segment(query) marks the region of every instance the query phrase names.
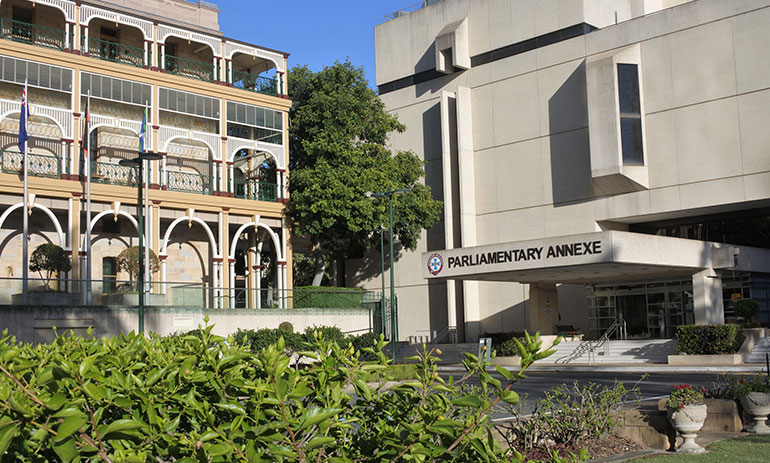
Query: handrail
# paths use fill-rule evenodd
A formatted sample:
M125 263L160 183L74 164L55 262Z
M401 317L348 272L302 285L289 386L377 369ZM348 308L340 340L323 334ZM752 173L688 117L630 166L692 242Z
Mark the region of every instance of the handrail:
M61 50L65 50L65 31L15 20L8 18L0 18L0 36L11 40L28 43L35 45Z
M198 79L204 81L211 82L215 80L214 63L206 63L201 61L188 59L170 55L165 55L165 69L167 72L182 76Z
M207 175L209 176L194 173L170 171L166 171L167 179L166 184L168 190L194 193L208 195L212 194L212 175Z
M279 200L279 189L277 184L271 183L261 182L254 180L234 180L235 191L234 192L236 198L275 202Z
M122 63L132 65L138 67L145 67L145 50L143 49L115 42L108 41L93 37L89 37L88 42L84 44L85 51L91 56L94 56L107 61Z
M91 167L92 181L96 183L119 185L128 186L133 186L137 184L136 170L131 167L122 166L115 163L101 162L97 161L91 163Z
M609 337L617 333L620 335L621 340L625 340L627 335L627 328L625 319L616 320L604 333L600 338L594 341L588 341L588 348L589 364L593 363L595 353L599 348L603 348L605 356L609 354Z
M264 94L273 96L277 95L278 82L276 78L271 78L249 73L245 71L241 71L233 70L233 87Z
M438 344L442 340L451 334L453 335L456 334L456 326L447 326L436 334L431 340L429 344ZM454 343L456 342L456 336L451 337L451 342Z
M58 156L35 154L27 154L27 161L29 165L28 174L33 176L44 177L59 178L62 173L62 159ZM24 157L23 153L14 151L0 150L0 170L4 173L21 173L23 168L24 161Z

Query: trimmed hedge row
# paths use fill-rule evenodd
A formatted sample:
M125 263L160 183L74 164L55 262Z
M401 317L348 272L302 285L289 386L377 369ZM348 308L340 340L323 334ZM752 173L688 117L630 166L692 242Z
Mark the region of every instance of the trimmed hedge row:
M518 355L514 340L517 339L521 342L524 342L524 333L513 331L511 332L496 332L490 333L486 332L480 337L485 338L491 338L492 344L492 348L495 350L498 357L509 356L514 356Z
M246 347L249 351L256 354L268 346L276 344L280 338L284 337L285 347L288 352L296 352L307 349L308 345L315 342L315 333L319 333L323 339L334 342L341 346L346 346L350 343L358 350L374 345L379 338L379 334L371 332L364 333L359 335L345 335L338 327L330 326L316 326L307 328L303 333L297 333L279 328L272 329L244 330L239 329L233 336L234 341L239 345Z
M677 339L677 350L681 353L691 355L712 355L733 354L738 352L744 340L740 325L734 324L727 324L723 325L683 325L676 328L675 336Z
M357 308L362 307L364 290L360 288L336 288L308 286L304 287L295 287L293 291L293 304L294 308Z

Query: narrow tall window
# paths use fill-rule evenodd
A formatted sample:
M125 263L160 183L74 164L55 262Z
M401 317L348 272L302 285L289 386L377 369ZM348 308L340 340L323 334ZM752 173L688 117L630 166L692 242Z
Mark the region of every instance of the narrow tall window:
M634 64L617 64L618 78L619 100L622 155L624 164L639 165L644 164L642 124L639 85L638 66Z
M117 259L114 257L104 257L102 261L102 294L108 294L116 292L117 282Z

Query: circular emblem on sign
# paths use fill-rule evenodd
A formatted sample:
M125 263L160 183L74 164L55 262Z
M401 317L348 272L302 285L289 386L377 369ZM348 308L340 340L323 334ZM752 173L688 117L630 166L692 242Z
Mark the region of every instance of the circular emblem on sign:
M440 255L434 254L429 257L428 262L428 269L430 273L435 276L442 271L443 267L443 261Z

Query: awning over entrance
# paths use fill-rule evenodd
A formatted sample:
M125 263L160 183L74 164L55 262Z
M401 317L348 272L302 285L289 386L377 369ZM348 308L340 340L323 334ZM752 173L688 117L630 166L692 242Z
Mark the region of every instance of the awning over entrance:
M487 281L506 281L526 283L596 283L641 280L690 276L704 269L732 268L745 271L770 272L770 250L684 239L617 231L603 231L594 233L571 235L551 238L446 250L422 253L424 278Z

